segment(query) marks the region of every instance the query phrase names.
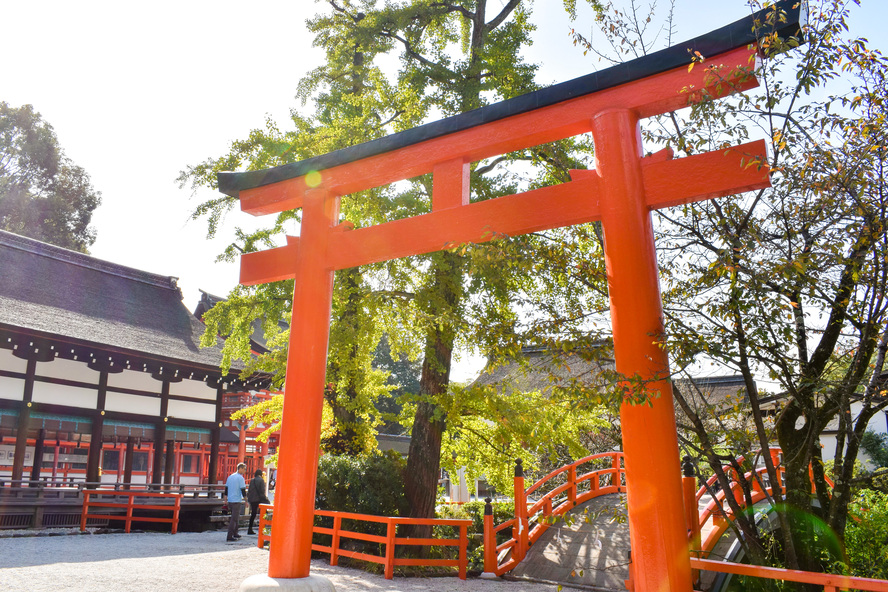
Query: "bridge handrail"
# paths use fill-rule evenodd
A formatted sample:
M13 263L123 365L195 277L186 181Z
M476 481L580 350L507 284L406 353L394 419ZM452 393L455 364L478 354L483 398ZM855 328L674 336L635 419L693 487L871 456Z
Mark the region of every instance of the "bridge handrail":
M777 580L789 581L823 586L826 592L836 592L843 589L865 590L871 592L888 592L888 581L836 574L820 573L761 566L741 564L703 559L691 557L691 567L694 569Z
M563 515L576 506L600 495L625 491L622 481L625 470L622 465L623 453L617 451L590 455L552 471L525 490L523 474L519 474L515 479L515 517L495 527L492 515L485 515L484 529L485 551L485 572L501 575L511 569L526 556L527 551L551 525L547 519ZM567 472L567 480L528 505L528 497L547 483ZM610 458L611 466L592 469L578 476L577 469L586 463ZM496 534L504 530L512 526L512 537L501 544L496 545ZM604 476L611 476L611 482L602 488L600 480ZM589 481L589 489L581 493L577 486ZM507 558L502 551L511 549L511 556Z
M313 533L332 535L331 545L312 544L312 550L330 554L330 564L334 566L338 564L339 557L348 557L383 565L386 579L393 579L395 566L441 566L458 567L460 579L466 580L468 561L467 557L468 537L468 529L473 521L469 519L432 519L378 516L354 513L323 510L315 510L315 516L332 517L334 521L333 527L313 526ZM426 546L445 546L458 548L458 559L403 558L394 556L397 545ZM459 537L454 539L435 538L401 537L396 536L398 525L416 525L451 526L459 529ZM344 538L379 543L385 546L384 557L341 548L340 543ZM266 542L271 542L271 533L266 534L266 526L270 529L273 521L268 514L274 509L272 504L259 504L260 516L257 546L262 549ZM352 531L342 528L342 520L353 520L386 525L386 535L376 535Z

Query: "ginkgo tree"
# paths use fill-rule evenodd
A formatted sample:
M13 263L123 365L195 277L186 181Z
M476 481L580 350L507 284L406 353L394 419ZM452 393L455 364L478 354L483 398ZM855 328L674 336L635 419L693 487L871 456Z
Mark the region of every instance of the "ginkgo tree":
M385 333L393 353L421 361L419 388L406 402L411 441L405 485L412 516L433 516L443 439L468 442L469 427L499 420L450 383L450 367L457 351L474 349L497 360L519 355L522 343L580 343L600 338L590 328L589 319L607 310L600 236L593 225L547 232L513 239L501 237L483 245L464 245L433 254L336 273L326 393L343 451L359 452L378 416L372 402L388 389L384 375L372 367L372 353ZM329 0L324 11L307 23L317 45L325 49L328 60L299 83L299 95L311 108L292 111L292 129L282 130L273 122L233 145L229 154L186 169L179 179L184 184L213 187L217 171L265 168L300 160L414 126L422 121L458 113L533 90L536 67L519 58L533 28L529 4L512 0L496 7L484 0L448 3L413 0L385 3ZM280 282L252 288L237 288L224 303L207 313L208 334L227 334L226 363L236 358L249 360L246 369L272 372L282 384L287 334L280 321L288 323L293 282ZM583 140L553 144L472 164L472 200L482 200L568 179L568 170L583 166L592 152ZM423 178L342 198L342 216L357 227L426 212L430 210L431 178ZM517 441L529 456L561 441L576 442L576 430L592 427L595 409L580 423L553 419L552 431L531 437L526 427L540 416L516 400L500 402L521 410L501 437L511 442L488 449L491 467L510 466ZM299 211L280 213L271 226L254 232L238 231L236 242L222 256L229 258L270 245L299 221ZM195 210L195 219L206 219L213 234L235 202L224 196L206 201ZM271 352L252 359L248 339L257 318L263 323ZM571 405L565 400L551 400L553 418L565 416ZM469 464L474 452L458 446L456 464ZM401 59L395 72L383 68L389 55ZM272 425L279 401L267 405ZM538 411L550 401L537 397Z

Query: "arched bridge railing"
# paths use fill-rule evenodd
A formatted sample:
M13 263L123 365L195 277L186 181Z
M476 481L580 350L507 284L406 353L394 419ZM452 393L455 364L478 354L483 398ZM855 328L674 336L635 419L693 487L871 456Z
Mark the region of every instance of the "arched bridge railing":
M589 456L553 471L525 490L523 470L520 459L516 464L514 485L515 513L514 517L499 525L494 525L489 497L484 516L484 572L501 575L511 570L524 559L529 549L558 517L562 516L578 505L601 495L624 492L626 488L622 452L610 452Z

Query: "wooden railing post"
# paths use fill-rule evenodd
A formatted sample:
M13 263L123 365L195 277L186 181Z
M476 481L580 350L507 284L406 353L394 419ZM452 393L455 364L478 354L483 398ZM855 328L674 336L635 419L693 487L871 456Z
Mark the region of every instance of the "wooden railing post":
M568 490L568 498L572 505L575 506L577 501L577 475L576 466L572 464L568 471L568 476L570 487Z
M171 530L171 534L177 534L177 530L180 512L181 506L181 502L182 496L180 495L175 497L174 504L174 513L172 525Z
M688 532L690 549L692 557L699 557L699 551L701 547L701 532L696 494L696 480L694 468L691 457L685 456L683 459L682 469L683 473L682 481L683 493L685 508L685 516ZM699 574L699 570L692 569L692 577L693 581L697 581Z
M395 552L395 540L396 524L394 520L390 518L387 522L386 562L385 563L385 579L393 579L393 575Z
M458 565L460 579L466 580L467 572L467 525L464 524L460 526L459 567Z
M125 527L125 533L131 533L131 525L133 514L134 500L134 496L129 496L127 506L127 511Z
M516 459L514 483L514 500L516 524L513 528L513 537L516 542L516 557L518 561L523 560L526 555L528 548L528 531L529 523L527 513L527 505L526 494L524 486L524 474L523 470L522 459Z
M614 452L612 456L613 480L614 478L613 484L617 486L617 492L620 493L626 491L622 484L621 465L622 453Z
M86 529L87 518L89 501L89 494L88 490L83 492L84 496L83 507L82 511L80 527L81 532L84 532Z
M496 550L497 546L496 536L494 532L494 519L493 515L492 498L485 498L484 521L483 541L484 547L484 572L481 576L489 578L494 577L498 566Z
M341 518L339 515L334 517L330 564L330 565L334 566L338 565L339 547L340 538Z

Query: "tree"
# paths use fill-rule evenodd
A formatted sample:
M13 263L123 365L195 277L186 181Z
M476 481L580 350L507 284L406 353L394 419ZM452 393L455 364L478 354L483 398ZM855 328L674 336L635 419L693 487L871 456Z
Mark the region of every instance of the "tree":
M15 109L5 102L0 102L0 228L15 233L84 253L95 240L95 230L89 226L93 212L100 203L100 194L91 187L88 174L80 167L75 165L64 155L53 130L29 104Z
M335 376L354 376L348 400L352 410L368 413L366 390L357 380L372 371L354 351L373 352L382 328L388 334L394 356L407 352L423 361L419 389L415 401L407 491L413 516L433 515L443 434L449 419L473 413L450 388L449 370L456 347L477 347L486 353L516 353L524 340L550 341L567 336L590 338L584 326L590 310L606 309L601 300L605 292L584 263L589 252L600 252L600 239L592 226L476 245L468 245L435 254L336 274L328 382L342 384ZM294 131L282 133L272 124L233 146L231 154L185 171L181 182L214 186L214 172L242 167L261 168L296 160L415 125L429 117L454 114L534 89L534 67L516 59L532 28L527 7L514 0L487 16L487 2L442 4L413 0L376 8L373 2L329 2L329 11L309 21L309 28L328 53L329 61L300 84L300 96L314 100L313 115L293 114ZM580 141L548 145L472 165L473 201L515 192L529 183L504 167L513 160L529 163L533 185L566 180L569 169L581 165L571 154L577 146L589 148ZM431 179L427 176L400 185L341 200L345 219L358 226L422 213L430 209ZM267 314L274 332L277 318L288 313L290 284L246 290L239 289L214 319L210 310L207 330L243 334L254 318ZM283 213L273 228L239 236L239 244L225 253L228 257L269 243L297 213ZM201 204L194 216L208 216L211 233L233 201L224 197ZM385 55L400 51L401 65L394 80L388 80L377 63ZM252 364L257 368L268 362L282 374L282 354L278 351ZM246 340L232 339L232 355L247 356ZM521 312L537 305L548 314L529 317ZM343 363L353 363L351 374L340 370ZM570 276L585 276L586 283L570 281ZM521 421L534 421L534 414L524 414ZM500 450L505 465L509 451Z
M659 212L657 225L670 351L679 370L704 360L744 376L752 429L747 435L710 432L707 421L717 417L720 409L694 409L691 393L677 388L676 399L685 414L686 448L708 463L723 487L729 487L725 466L742 453L746 471L758 457L766 464L771 484L779 484L770 456L756 453L776 443L782 448L786 473L785 504L774 505L781 529L776 548L769 546L768 534L759 530L751 514L743 514L733 496L727 496L749 557L758 562L775 560L795 569L822 570L830 564L817 540L817 520L841 536L846 523L854 464L868 420L888 405L882 374L888 342L888 235L885 228L886 186L886 59L863 40L846 38L849 1L822 0L811 2L805 45L764 35L759 42L768 58L756 73L762 88L717 101L704 101L685 114L666 116L645 130L648 142L675 146L681 155L733 145L754 135L769 139L773 188L758 192ZM647 52L642 27L651 21L632 4L628 13L611 13L603 23L615 47ZM834 418L839 423L832 489L824 471L819 436ZM775 416L766 415L755 379L773 380L778 386L779 407ZM851 401L861 401L863 410L854 419L850 412ZM752 483L740 477L747 501ZM751 157L747 166L761 166L762 161ZM782 18L773 8L767 19Z

